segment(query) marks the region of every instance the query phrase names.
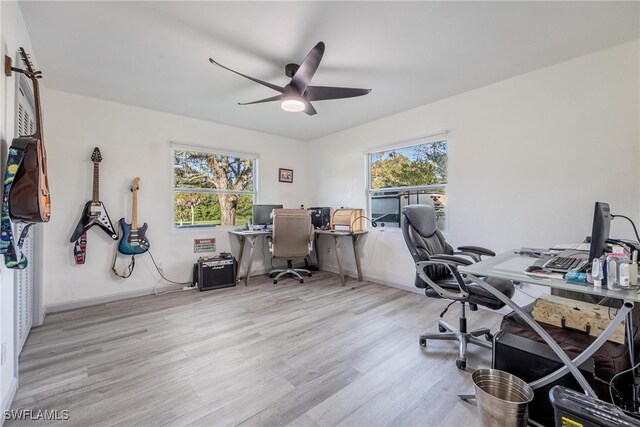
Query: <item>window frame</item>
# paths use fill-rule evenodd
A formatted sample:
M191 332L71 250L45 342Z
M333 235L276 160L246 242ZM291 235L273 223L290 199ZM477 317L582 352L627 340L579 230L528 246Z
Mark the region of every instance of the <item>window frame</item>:
M446 189L449 183L449 136L449 132L447 130L382 145L366 148L363 153L365 158L365 171L366 175L365 180L366 184L365 195L367 203L367 215L373 219L372 202L372 197L373 193L389 193L405 191L408 192L415 191L444 190L446 195ZM428 144L436 143L442 141L446 142L447 152L447 183L443 184L421 185L417 186L389 187L381 189L372 189L372 168L371 155L382 152ZM446 235L449 230L449 223L446 219L444 229L439 231ZM449 218L448 203L444 206L445 218ZM395 229L395 227L390 227L390 229Z
M235 225L226 226L208 225L198 225L176 226L175 222L175 197L177 193L223 194L252 195L252 204L256 204L258 197L259 154L215 147L201 146L171 141L170 143L171 157L170 163L172 188L171 195L171 227L174 232L190 232L202 230L216 230L227 231L238 227ZM225 190L194 188L185 188L175 187L174 174L175 151L188 151L200 153L229 156L253 160L252 191L244 190Z

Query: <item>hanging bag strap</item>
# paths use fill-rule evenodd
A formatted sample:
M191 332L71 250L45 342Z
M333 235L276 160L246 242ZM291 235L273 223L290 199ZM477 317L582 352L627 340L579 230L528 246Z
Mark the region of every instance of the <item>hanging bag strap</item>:
M135 265L135 255L131 255L131 261L122 274L118 273L115 266L117 259L118 249L117 251L117 247L114 252L113 260L111 268L114 274L119 277L127 279L126 278L130 277L134 269Z
M80 236L74 243L74 256L76 264L84 264L86 259L87 234L84 231Z
M135 255L131 255L131 261L122 274L118 273L116 269L116 264L118 253L118 245L115 245L113 259L111 268L114 274L119 277L125 279L131 276L135 266ZM120 234L118 230L118 239Z
M3 193L2 208L0 216L0 254L4 254L5 264L7 268L18 269L23 269L27 267L28 262L22 251L24 240L30 228L33 223L28 223L24 228L18 240L17 251L14 243L13 230L10 216L9 205L9 196L14 180L16 174L24 158L25 150L11 146L9 149L3 189Z

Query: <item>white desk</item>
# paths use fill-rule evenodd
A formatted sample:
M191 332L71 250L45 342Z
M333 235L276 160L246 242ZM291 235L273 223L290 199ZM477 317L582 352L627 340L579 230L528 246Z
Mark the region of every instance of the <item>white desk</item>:
M633 350L632 320L631 311L635 302L640 302L640 296L637 288L625 289L617 289L597 288L592 285L587 285L568 283L561 279L542 278L525 274L524 270L536 261L536 258L518 255L515 250L486 259L475 264L458 268L462 274L485 289L512 309L533 329L538 333L563 362L565 366L530 384L533 389L539 388L556 380L570 371L587 394L596 398L595 393L577 367L594 354L606 341L613 333L616 328L626 319L627 342L631 366L635 365ZM559 289L622 300L623 304L614 318L606 329L585 350L572 360L567 355L546 331L529 314L524 311L509 298L484 281L480 277L491 277Z
M346 277L344 273L343 256L341 246L341 238L347 237L351 237L358 276L358 280L362 282L362 274L358 249L360 239L367 231L350 232L346 231L315 230L316 238L314 241L314 247L319 270L321 267L321 256L318 247L318 237L324 235L332 236L338 264L342 286L345 286L346 281ZM248 260L244 277L245 286L248 286L253 260L253 254L258 237L264 237L272 235L272 230L233 230L228 232L239 240L240 247L237 265L236 278L239 281L242 266L245 242L249 242L249 247Z

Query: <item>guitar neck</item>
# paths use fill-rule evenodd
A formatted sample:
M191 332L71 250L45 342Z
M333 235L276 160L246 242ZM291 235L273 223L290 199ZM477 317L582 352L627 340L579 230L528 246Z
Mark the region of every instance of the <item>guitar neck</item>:
M96 162L93 165L93 191L92 202L94 203L98 203L99 201L99 164L100 163Z
M137 190L133 190L132 201L132 218L131 229L133 230L137 230Z
M39 87L39 83L37 78L33 76L30 76L33 86L33 91L35 106L35 114L36 128L34 132L31 136L42 141L43 140L42 127L42 118L40 96Z

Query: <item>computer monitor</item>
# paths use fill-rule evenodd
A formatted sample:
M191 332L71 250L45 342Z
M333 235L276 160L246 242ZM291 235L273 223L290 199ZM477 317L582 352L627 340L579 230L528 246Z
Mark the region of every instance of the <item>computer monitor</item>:
M272 221L271 214L274 209L281 209L284 205L275 205L257 204L253 204L253 225L270 225L274 222Z
M600 202L596 202L593 219L589 257L589 263L595 258L598 258L604 254L607 248L607 241L609 238L611 217L610 210L608 203Z

